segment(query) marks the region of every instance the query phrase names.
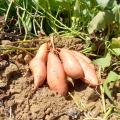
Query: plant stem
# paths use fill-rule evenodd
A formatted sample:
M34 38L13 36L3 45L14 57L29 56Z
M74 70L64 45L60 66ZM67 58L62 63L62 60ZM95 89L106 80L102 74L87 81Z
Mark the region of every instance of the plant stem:
M20 19L24 27L25 31L24 41L25 39L26 41L28 31L27 30L26 24L24 23L23 19L20 15L19 12L19 8L17 7L18 10L17 11L18 18Z
M7 10L5 17L5 23L7 20L7 18L11 7L13 2L13 0L10 0L10 3Z
M11 49L16 50L18 50L16 49L21 50L33 56L35 56L33 54L28 51L33 51L38 49L36 48L25 48L19 47L8 45L0 45L0 49L5 50L13 50Z
M104 89L102 85L100 85L101 98L102 102L103 108L104 113L106 113L106 107L105 102ZM98 76L99 74L99 78L101 81L101 67L99 67Z
M108 117L111 113L113 109L113 107L109 108L109 109L105 114L103 118L103 120L107 120Z
M69 94L71 98L72 98L79 109L80 109L79 103L78 103L70 92L67 94Z
M47 11L39 4L40 5L37 4L42 11L44 12L53 19L59 24L61 25L63 29L69 30L72 34L76 34L80 36L79 37L84 40L87 40L82 36L80 34L82 33L74 30L73 30L65 25L53 16ZM32 7L35 9L37 8ZM35 0L34 2L36 3ZM39 12L39 11L38 10L38 12Z
M50 37L51 46L52 44L53 51L55 51L54 40L54 38L52 34Z
M100 85L101 95L102 102L103 108L104 113L106 113L106 109L105 100L104 94L104 90L102 86L103 85Z

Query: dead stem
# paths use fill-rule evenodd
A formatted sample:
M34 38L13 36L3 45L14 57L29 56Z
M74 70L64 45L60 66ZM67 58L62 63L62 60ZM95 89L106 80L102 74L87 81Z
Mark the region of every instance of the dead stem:
M37 48L26 48L18 47L10 45L0 45L0 49L5 50L18 50L16 49L21 50L31 55L32 56L33 56L35 55L29 52L29 51L33 50L32 51L37 50Z
M78 108L79 110L80 108L79 104L70 92L67 93L70 95L70 96L74 101Z
M102 85L100 85L101 98L102 102L103 108L104 113L106 113L106 107L105 102L104 89ZM101 79L101 67L99 67L98 76L99 74L99 79Z
M54 52L55 50L54 39L53 35L50 36L50 40L53 50Z
M9 114L10 112L10 116L9 116L11 120L12 116L12 107L10 107Z
M108 117L111 113L113 109L113 107L110 107L106 113L105 114L103 118L103 120L107 120Z
M10 43L14 44L19 43L23 43L36 42L40 42L41 40L39 39L35 39L37 40L23 40L12 42ZM50 41L48 40L43 40L43 38L42 41L46 42Z

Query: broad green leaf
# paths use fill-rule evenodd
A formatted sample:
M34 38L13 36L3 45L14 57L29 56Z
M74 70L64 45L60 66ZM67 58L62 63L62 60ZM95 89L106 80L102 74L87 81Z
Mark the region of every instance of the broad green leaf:
M99 30L103 28L106 28L109 24L113 22L114 18L114 13L113 15L112 11L103 11L105 12L99 11L101 12L97 12L99 13L92 19L88 25L88 30L89 34L93 33L95 30Z
M120 75L119 75L116 73L112 71L110 71L106 79L103 84L104 91L108 97L112 100L114 100L112 98L111 91L110 91L108 86L110 82L114 82L120 79Z
M116 38L113 38L111 44L111 48L113 52L112 53L118 56L120 56L120 37Z
M110 53L107 53L105 57L94 60L93 62L97 65L104 69L105 68L109 66L110 66L111 58L111 57Z
M120 56L120 48L114 48L112 49L114 53L116 56Z
M120 37L116 38L113 38L111 44L111 48L120 48Z
M113 0L97 0L98 5L102 8L104 9L107 8L112 8L113 7L115 2L117 1Z
M115 21L118 22L119 26L118 31L120 31L120 3L119 5L117 4L112 10L115 15Z
M114 14L119 14L120 6L119 4L116 4L112 10Z

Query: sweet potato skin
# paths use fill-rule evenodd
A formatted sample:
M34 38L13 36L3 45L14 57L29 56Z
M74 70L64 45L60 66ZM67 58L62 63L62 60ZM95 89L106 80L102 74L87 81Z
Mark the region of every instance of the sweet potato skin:
M48 45L49 44L45 43L41 45L38 50L35 57L40 59L41 60L46 62L47 61L48 51Z
M78 52L74 51L72 51L72 53L76 58L79 62L80 66L81 65L84 72L85 77L82 79L83 81L91 86L97 86L98 84L98 79L96 74L95 69L92 68L90 64L83 59L84 58L80 56L82 55L78 54Z
M91 60L83 54L79 52L71 50L74 52L75 52L76 55L80 56L83 60L89 64L89 67L90 65L92 69L95 69L95 67Z
M46 78L47 74L47 69L46 65L48 53L47 43L45 43L41 45L36 54L34 58L30 61L29 66L32 72L34 79L34 89L38 89L37 88L42 86Z
M34 89L36 89L42 86L45 80L47 75L46 66L45 62L44 62L41 60L37 58L35 58L30 61L29 66L32 72L34 79Z
M61 49L59 55L61 60L63 64L64 70L67 75L68 76L75 79L82 78L84 77L84 74L82 68L77 59L73 56L71 52L70 52L66 49Z
M68 90L67 82L65 73L61 62L58 56L56 55L52 52L51 51L48 55L47 68L47 81L50 88L50 89L55 91L59 93L58 94L62 95L63 96L67 94Z

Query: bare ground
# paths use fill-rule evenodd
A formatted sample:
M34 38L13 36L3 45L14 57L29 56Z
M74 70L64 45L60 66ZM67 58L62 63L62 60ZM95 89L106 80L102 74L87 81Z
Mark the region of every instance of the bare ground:
M46 82L43 87L39 88L38 91L34 92L33 89L33 78L29 70L28 64L26 64L25 59L25 55L22 51L21 53L12 53L10 57L17 65L17 67L15 64L11 63L4 68L4 67L0 69L0 120L94 120L95 117L98 120L106 120L108 116L106 118L106 113L110 111L107 110L113 106L111 102L106 98L105 101L102 100L101 97L100 93L98 89L92 88L85 84L80 81L76 81L73 88L73 86L69 84L69 93L66 97L62 97L53 91L50 90ZM77 50L81 50L85 47L81 41L80 39L70 38L71 39L65 38L63 39L64 38L57 37L54 42L57 47L65 47ZM115 102L119 109L120 95L120 82L117 82L116 85L115 90L116 88L117 93L115 93ZM119 120L118 111L117 109L117 112L109 115L109 120ZM37 42L36 41L37 46L42 43L48 40L50 38L44 38ZM32 43L22 45L22 47L30 46L34 46L35 45L31 42ZM106 112L104 112L104 109L103 102L107 103L106 104ZM4 64L1 60L0 65Z

